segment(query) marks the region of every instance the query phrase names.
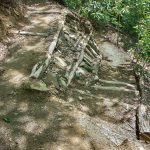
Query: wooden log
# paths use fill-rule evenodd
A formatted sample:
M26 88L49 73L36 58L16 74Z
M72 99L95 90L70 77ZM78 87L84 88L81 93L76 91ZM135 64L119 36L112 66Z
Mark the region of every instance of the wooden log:
M98 53L89 45L87 45L87 47L92 54L96 57L100 54Z
M76 63L74 64L70 73L69 73L67 85L68 86L71 82L78 67L82 61L84 56L84 49L83 49L77 59L78 59Z
M71 45L69 46L73 46L74 44L74 42L70 36L69 33L68 33L64 31L61 33L62 38L66 40L68 43L69 44Z
M137 125L138 137L140 140L149 141L150 141L150 107L148 106L146 106L142 104L137 108L137 116L136 114L137 120Z
M94 39L91 37L89 41L89 45L98 53L96 54L100 54L100 51Z
M78 67L81 63L84 57L84 51L90 38L91 34L91 32L87 37L81 49L82 49L80 54L79 54L77 58L77 62L76 62L72 65L71 70L68 76L68 80L67 85L68 87L71 82L73 78Z
M62 69L66 68L67 65L64 59L59 57L55 57L55 60L54 58L55 62L54 60L55 63L58 67Z
M90 63L90 66L93 62L93 60L89 55L88 56L86 52L84 55L85 62L86 61Z
M48 67L49 61L48 57L44 62L45 63L41 62L34 65L30 75L30 77L34 78L38 78L43 70L44 70L44 69L47 65Z
M52 42L49 47L48 52L48 58L50 59L54 50L55 50L59 37L60 34L64 26L64 24L65 20L63 20L60 25L59 24L58 30L54 37Z
M46 85L43 81L36 81L32 83L31 84L29 88L35 90L44 92L45 91L49 91L49 90Z
M77 51L77 49L75 48L77 48L83 38L83 36L81 35L77 35L79 36L72 35L68 33L65 31L63 36L67 41L71 43L71 44L75 49L73 49L71 50ZM74 45L74 41L76 41L75 43ZM76 40L77 38L77 42Z
M43 62L41 66L36 64L33 68L31 73L30 76L31 77L36 78L40 78L38 77L42 74L41 73L45 72L45 71L47 68L50 62L50 60L52 56L53 52L55 49L56 48L59 37L60 34L63 28L65 23L65 18L61 23L60 21L60 26L59 24L58 30L53 39L53 40L48 49L47 57L45 61Z
M33 15L37 15L35 14L43 15L50 14L55 15L53 14L60 15L62 14L62 12L59 12L55 11L57 12L44 11L34 11L30 14Z
M74 46L75 47L77 47L82 39L83 37L84 36L79 36L79 37Z
M125 86L129 87L133 89L136 89L134 85L124 82L118 81L112 81L99 79L94 80L105 84L119 85Z
M92 72L93 70L92 66L91 65L91 64L86 63L88 62L83 61L80 65L80 67L87 71L88 72Z
M49 36L49 33L40 33L27 31L13 31L10 33L23 35L30 36L40 36L45 37Z
M84 55L84 59L83 60L86 64L86 66L88 66L91 68L93 65L93 63L91 59L88 58L90 57L85 54ZM88 67L86 67L86 68L87 68ZM90 68L90 70L91 70L91 69Z
M125 92L135 92L135 90L124 88L126 87L122 87L110 86L105 86L97 85L93 85L95 86L90 86L93 88L97 90L111 91Z
M95 57L87 47L86 46L85 52L89 57L94 58L95 58Z

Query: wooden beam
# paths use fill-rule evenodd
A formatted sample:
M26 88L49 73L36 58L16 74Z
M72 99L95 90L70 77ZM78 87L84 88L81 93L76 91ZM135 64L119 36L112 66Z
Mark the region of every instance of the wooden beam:
M81 63L83 61L84 55L84 51L90 38L91 34L91 32L87 37L84 43L83 44L82 49L81 47L81 52L77 58L77 61L72 65L71 70L68 76L68 80L67 85L68 87L71 82L73 78L78 67Z
M137 116L137 125L138 137L140 140L149 141L150 141L150 106L146 106L142 104L137 108L137 113L136 118Z
M55 35L52 42L51 43L48 49L47 57L44 62L40 65L36 64L36 66L35 64L30 75L30 77L35 78L40 78L38 77L42 74L41 73L45 72L45 71L47 68L50 62L50 60L52 56L53 52L55 49L57 45L58 40L61 32L64 26L65 22L65 17L64 20L61 22L60 22L57 33Z

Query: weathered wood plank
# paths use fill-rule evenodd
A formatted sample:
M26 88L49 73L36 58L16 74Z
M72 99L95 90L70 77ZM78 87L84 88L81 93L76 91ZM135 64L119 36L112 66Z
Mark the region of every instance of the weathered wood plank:
M100 54L100 51L94 39L91 37L91 39L89 41L89 45L95 50L97 54Z
M82 50L80 54L77 59L78 59L76 63L73 65L72 69L69 74L68 79L67 87L71 82L78 67L82 61L84 56L84 50Z
M148 106L146 106L142 104L137 108L137 125L138 137L140 140L149 141L150 141L150 107Z
M58 28L58 30L53 39L53 40L50 45L48 49L47 57L43 63L41 64L43 65L37 65L37 64L34 66L30 75L30 77L37 78L39 78L40 74L46 70L50 62L50 60L52 56L53 52L55 49L56 48L59 37L60 34L63 28L65 23L65 19L61 22L60 23L60 24Z
M85 50L85 52L89 57L94 58L95 58L95 57L87 47Z
M87 37L81 49L82 49L81 52L77 58L77 61L72 65L71 70L68 76L68 79L67 86L70 84L73 78L78 67L81 63L84 57L84 51L90 38L91 34L91 32Z

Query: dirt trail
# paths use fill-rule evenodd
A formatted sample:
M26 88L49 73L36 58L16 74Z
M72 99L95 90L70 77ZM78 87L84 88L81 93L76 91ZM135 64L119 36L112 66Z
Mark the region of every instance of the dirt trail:
M30 23L21 30L37 33L46 33L50 35L47 37L35 36L17 35L14 43L9 46L9 54L3 65L5 71L1 74L0 79L0 150L42 150L99 150L101 149L108 150L112 149L117 150L121 149L132 150L136 150L149 149L149 146L136 140L135 113L135 109L139 102L138 97L138 93L132 67L129 58L126 53L119 49L114 45L108 42L101 43L98 45L106 59L102 60L99 73L99 81L96 80L89 85L83 86L84 80L75 80L69 89L65 92L59 92L55 90L48 92L38 92L25 89L21 84L28 80L33 66L39 60L45 56L49 45L52 41L54 35L57 30L59 20L63 17L60 13L64 10L59 5L52 5L41 6L39 5L28 7L27 15L29 19Z

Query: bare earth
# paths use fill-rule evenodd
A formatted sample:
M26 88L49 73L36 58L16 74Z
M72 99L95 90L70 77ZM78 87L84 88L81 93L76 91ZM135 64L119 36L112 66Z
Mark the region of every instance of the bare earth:
M82 81L80 80L74 81L66 92L59 92L55 90L48 92L41 92L28 90L24 88L23 83L29 80L29 76L33 65L45 56L49 45L52 41L54 35L57 30L58 25L58 21L62 19L62 15L60 13L63 9L58 5L54 5L45 5L28 7L26 16L29 18L30 23L21 29L23 31L28 31L38 33L46 33L50 35L47 37L19 35L16 34L13 44L8 46L8 54L2 66L4 72L0 72L0 150L144 150L148 150L150 145L141 142L136 139L135 114L135 110L139 102L138 93L131 63L129 57L123 50L118 48L110 42L100 42L99 47L105 58L101 63L99 74L100 81L90 86L83 86ZM97 36L97 41L99 44L99 40Z

